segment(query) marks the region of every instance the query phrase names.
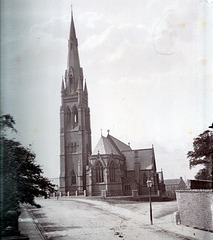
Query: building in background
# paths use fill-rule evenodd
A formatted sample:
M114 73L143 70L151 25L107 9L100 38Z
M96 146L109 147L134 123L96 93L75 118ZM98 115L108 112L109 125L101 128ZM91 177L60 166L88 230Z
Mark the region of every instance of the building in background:
M185 190L187 188L186 184L183 180L181 176L179 179L168 179L164 180L165 188L167 196L172 198L176 198L176 192L174 191L179 190Z
M192 180L188 179L187 181L187 185L188 189L213 189L213 181L207 180L194 180L194 179Z

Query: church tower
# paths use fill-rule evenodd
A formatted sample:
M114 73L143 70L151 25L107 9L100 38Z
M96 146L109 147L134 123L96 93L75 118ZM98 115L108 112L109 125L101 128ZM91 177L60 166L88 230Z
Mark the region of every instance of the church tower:
M65 75L62 79L61 94L60 123L60 191L63 193L68 192L72 195L77 190L81 195L86 188L86 166L88 163L88 158L91 153L91 140L90 117L90 110L88 106L88 95L86 81L84 84L83 70L80 65L78 50L78 42L76 35L73 17L73 13L71 11L71 16L70 33L68 43L68 51L67 68L65 71Z

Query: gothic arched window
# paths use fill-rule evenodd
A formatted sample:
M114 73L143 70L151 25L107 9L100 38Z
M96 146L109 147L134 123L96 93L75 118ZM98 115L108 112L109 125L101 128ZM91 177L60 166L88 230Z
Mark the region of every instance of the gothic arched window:
M69 124L71 123L71 112L69 107L67 107L66 112L66 123Z
M96 165L96 182L99 183L104 181L103 178L103 167L101 162L99 160Z
M72 152L71 151L71 144L69 142L68 147L68 153Z
M71 182L72 184L76 184L76 175L74 171L72 171L71 176Z
M74 123L77 123L78 121L78 112L77 108L74 108L74 115L73 113L74 117Z
M73 152L75 153L77 150L77 146L76 142L74 143Z
M78 110L76 106L73 108L73 127L76 127L78 123Z
M113 161L110 163L109 169L110 181L111 182L115 182L115 165Z

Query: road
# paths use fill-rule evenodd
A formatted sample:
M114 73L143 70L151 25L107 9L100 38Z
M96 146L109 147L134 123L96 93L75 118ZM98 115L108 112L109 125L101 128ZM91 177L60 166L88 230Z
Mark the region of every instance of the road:
M39 228L46 239L53 240L99 240L123 239L127 240L144 239L161 240L182 239L186 239L171 233L165 232L155 227L150 225L149 218L149 203L129 202L117 203L100 201L73 197L74 198L48 199L38 198L37 202L43 207L38 209L37 208L29 207L30 212L38 223ZM176 210L176 203L170 203L153 203L154 217L154 221L159 221L160 217L168 213ZM162 209L166 209L163 212Z

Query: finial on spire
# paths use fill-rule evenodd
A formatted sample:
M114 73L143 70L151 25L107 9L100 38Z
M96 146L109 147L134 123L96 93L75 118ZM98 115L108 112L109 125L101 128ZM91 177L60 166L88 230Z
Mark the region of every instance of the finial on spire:
M88 95L87 87L86 78L85 79L84 90L84 94L87 95Z
M73 5L71 3L71 14L73 17Z
M101 137L102 135L102 128L101 130Z
M62 81L61 90L63 93L64 89L64 79L62 74Z
M109 136L109 134L110 130L107 130Z

